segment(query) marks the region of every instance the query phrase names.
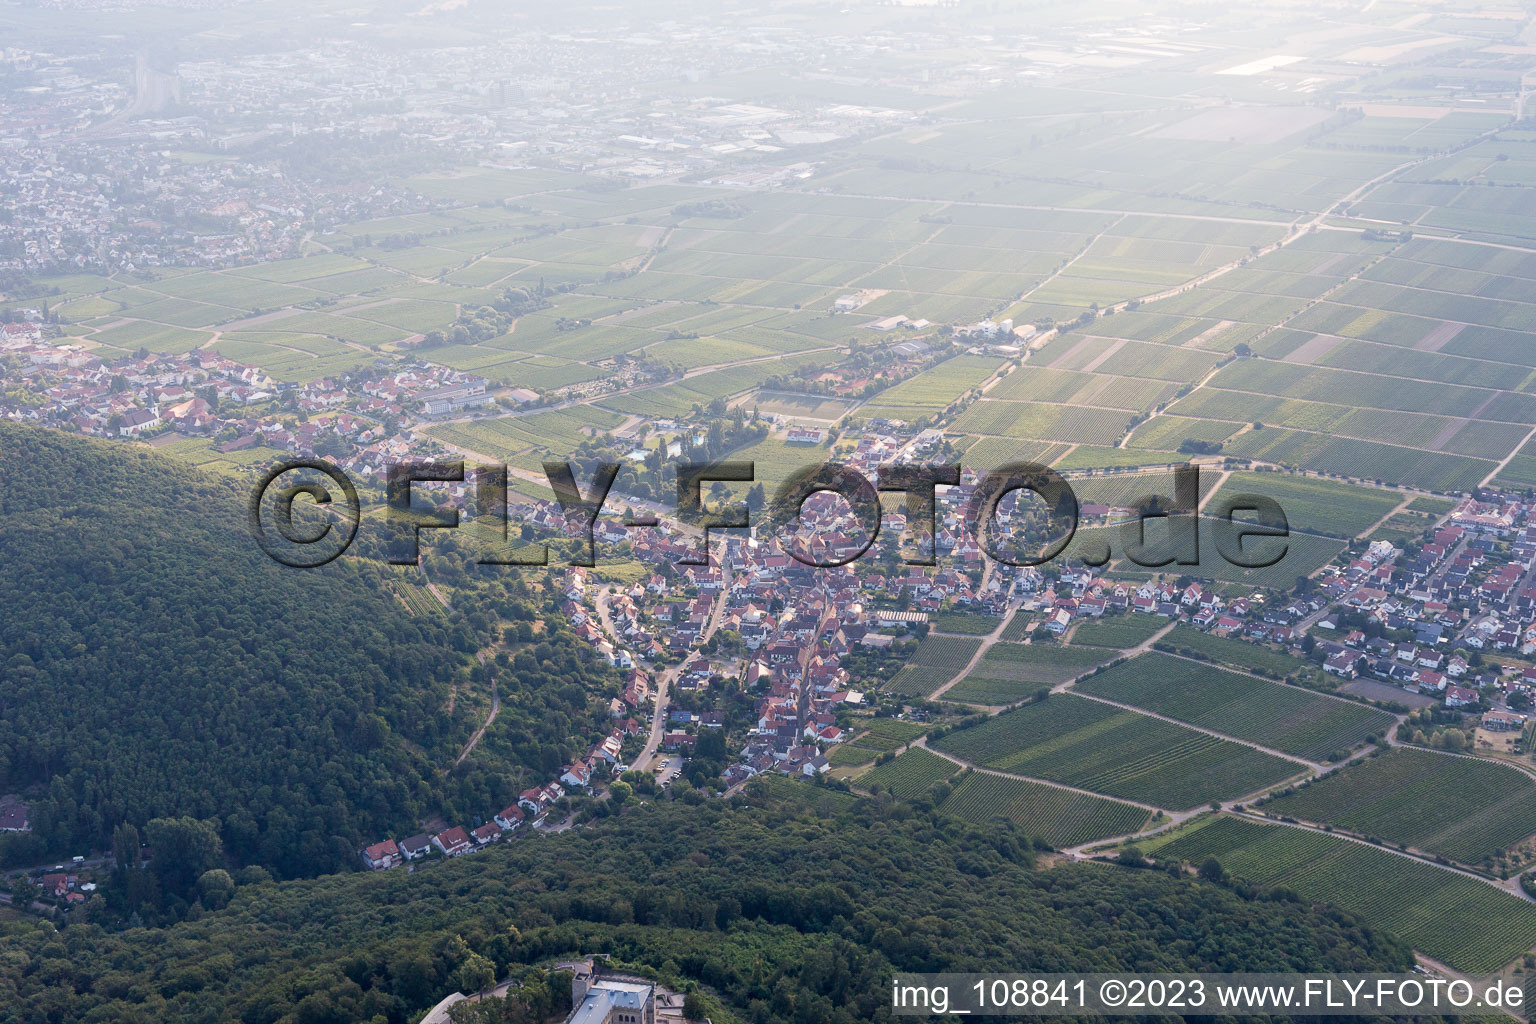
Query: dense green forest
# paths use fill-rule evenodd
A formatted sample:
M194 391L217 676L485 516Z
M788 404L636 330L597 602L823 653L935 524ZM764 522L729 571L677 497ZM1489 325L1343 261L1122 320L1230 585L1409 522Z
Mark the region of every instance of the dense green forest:
M15 924L0 942L0 1022L243 1022L247 1024L402 1023L490 967L499 979L566 954L602 952L699 996L715 1021L845 1022L886 1019L891 971L1241 970L1403 971L1412 963L1410 949L1342 912L1305 905L1287 890L1259 891L1159 871L1095 864L1045 865L1030 840L1006 822L980 828L940 817L918 804L866 800L790 785L695 806L674 802L635 804L591 827L526 838L414 873L400 870L287 882L251 880L220 896L228 904L164 929L113 931L92 923L89 906L59 933L48 924Z
M254 542L244 516L249 484L197 474L146 451L0 422L0 655L5 685L0 695L0 793L19 792L30 801L33 833L0 837L0 865L19 865L105 846L117 826L185 816L212 823L231 867L260 864L282 878L351 869L359 842L412 832L429 815L476 825L506 804L524 777L541 780L607 729L601 696L617 692L616 676L563 634L554 597L536 581L509 576L456 590L453 611L413 615L386 585L412 571L353 554L315 570L292 569L271 561ZM455 687L487 700L493 673L504 704L492 737L456 772L447 772L478 720L469 698L449 701ZM146 910L166 909L191 893L145 890ZM505 637L483 664L472 655Z

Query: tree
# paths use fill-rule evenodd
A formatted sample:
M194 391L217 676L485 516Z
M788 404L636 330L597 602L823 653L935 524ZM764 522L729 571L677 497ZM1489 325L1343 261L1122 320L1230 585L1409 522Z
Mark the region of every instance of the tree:
M707 1017L707 1010L697 992L690 992L685 995L683 1006L683 1017L690 1021L701 1021Z
M1227 872L1215 856L1208 856L1202 863L1199 869L1199 877L1204 880L1218 883L1226 880Z
M224 850L214 821L183 816L179 818L156 818L147 823L146 832L152 851L150 868L166 893L183 897L190 895L193 886L204 873L222 864Z
M633 796L633 786L621 779L611 783L609 788L610 798L615 806L621 806Z
M695 759L715 763L725 761L727 750L724 732L723 728L706 728L701 731L697 741L695 752Z
M124 822L115 829L113 835L113 856L117 869L127 870L139 868L141 840L139 830L131 824Z
M221 868L217 868L204 872L199 878L195 888L200 902L209 909L219 909L226 905L235 891L235 884L227 871Z
M471 952L459 966L454 976L454 983L461 992L480 992L494 985L496 979L495 968L491 961L477 953Z
M17 875L10 885L11 903L14 907L27 907L41 895L41 889L25 875Z

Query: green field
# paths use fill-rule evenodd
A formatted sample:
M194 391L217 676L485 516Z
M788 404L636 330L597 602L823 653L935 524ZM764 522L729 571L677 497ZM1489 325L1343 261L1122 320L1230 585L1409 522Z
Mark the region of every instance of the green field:
M287 457L288 453L264 446L257 446L227 453L219 452L213 441L205 438L184 438L156 444L156 453L208 471L244 475L249 468L259 466Z
M1370 735L1389 729L1395 717L1373 708L1152 651L1109 668L1076 684L1077 691L1136 707L1311 760L1320 760L1335 752L1348 751Z
M952 733L933 744L936 748L976 764L1008 772L1067 784L1097 792L1177 810L1187 809L1211 800L1236 798L1269 786L1297 774L1300 766L1280 758L1131 711L1118 709L1083 697L1060 695L991 718L978 726Z
M1005 401L986 398L973 404L953 420L952 426L957 431L1012 438L1025 438L1097 445L1113 445L1121 438L1130 422L1131 414L1111 410L1021 401Z
M1536 781L1514 767L1490 761L1397 746L1382 754L1355 763L1265 805L1271 813L1331 824L1476 866L1536 833Z
M994 706L1011 703L1031 694L1042 687L1056 684L1075 677L1114 656L1114 652L1098 649L1000 642L992 646L972 671L944 695L946 699Z
M624 418L618 414L588 406L578 406L566 409L537 412L524 416L461 422L432 427L426 432L443 441L479 453L508 461L517 453L532 448L540 449L562 460L570 456L584 440L620 424Z
M877 785L899 798L908 799L924 794L935 784L951 777L960 771L959 766L940 756L920 748L913 748L884 764L876 766L860 776L857 781L860 788L869 789Z
M857 734L853 739L834 748L827 758L834 764L859 765L871 763L879 754L894 750L925 733L932 725L883 717L865 720L853 727Z
M1412 511L1422 512L1437 516L1442 515L1452 510L1455 506L1455 502L1449 499L1436 498L1427 496L1418 496L1413 499L1406 508Z
M1253 494L1269 497L1279 504L1291 528L1341 537L1352 537L1366 530L1397 506L1404 499L1401 494L1311 478L1292 477L1279 474L1234 472L1211 500L1212 508L1225 501L1240 504L1240 496Z
M1203 632L1180 623L1161 642L1170 644L1177 648L1191 650L1214 661L1255 672L1284 678L1307 667L1305 662L1268 647L1229 637L1223 637Z
M1536 945L1536 905L1477 880L1335 836L1278 825L1267 825L1222 815L1148 853L1160 859L1182 860L1198 865L1213 856L1232 874L1258 885L1290 888L1306 899L1333 903L1410 942L1414 947L1460 971L1476 974L1491 973Z
M1223 448L1223 454L1272 462L1284 466L1375 481L1382 481L1441 491L1458 491L1473 488L1498 465L1492 461L1323 433L1308 432L1269 425L1234 436Z
M961 780L939 808L942 812L982 824L1000 816L1012 821L1031 835L1037 836L1054 846L1066 847L1138 831L1146 825L1150 814L1145 808L1028 781L973 770Z
M953 612L933 615L929 619L931 628L943 632L984 636L994 631L1001 621L998 617L964 612Z
M441 615L444 610L441 604L414 574L408 576L403 574L392 581L392 589L413 615L429 617Z
M1071 635L1071 642L1075 645L1083 645L1121 649L1134 647L1144 642L1168 624L1167 620L1159 616L1149 615L1122 615L1098 620L1089 619L1077 625Z
M1369 540L1384 540L1399 546L1405 541L1420 537L1434 525L1434 518L1424 514L1405 512L1390 516L1365 536Z
M976 638L930 635L921 640L909 664L901 668L885 686L885 690L910 696L927 696L955 676L979 649L981 641Z
M845 743L832 748L826 755L828 762L835 767L856 767L871 764L877 757L879 752L875 750L849 743Z
M951 404L969 389L978 385L1003 364L999 359L965 355L958 356L940 363L874 396L870 401L872 405L921 407L936 411Z
M1344 541L1306 533L1292 532L1285 538L1251 537L1242 541L1242 551L1245 558L1263 561L1279 556L1271 565L1245 568L1228 561L1217 547L1215 529L1216 519L1203 515L1199 521L1199 558L1197 563L1181 567L1180 571L1194 577L1258 587L1287 588L1294 585L1297 577L1309 575L1334 558L1344 548ZM1110 572L1144 573L1145 569L1125 558L1125 531L1137 529L1134 523L1124 527L1112 527L1101 530L1081 529L1063 555L1074 558L1099 533L1098 540L1108 540L1116 559ZM1169 538L1167 519L1150 519L1145 523L1144 542L1152 559L1171 550L1164 547Z

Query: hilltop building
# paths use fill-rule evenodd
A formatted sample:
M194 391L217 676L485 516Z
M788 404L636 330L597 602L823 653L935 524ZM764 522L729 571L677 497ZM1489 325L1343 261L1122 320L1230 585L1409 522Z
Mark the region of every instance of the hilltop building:
M565 1024L655 1024L655 986L651 982L635 977L603 976L594 968L577 968L572 981L572 1010Z

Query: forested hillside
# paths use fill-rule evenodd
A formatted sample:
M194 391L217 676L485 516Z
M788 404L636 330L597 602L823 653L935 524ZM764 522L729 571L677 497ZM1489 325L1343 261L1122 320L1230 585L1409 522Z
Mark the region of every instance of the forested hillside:
M319 570L295 570L272 562L253 541L245 521L246 484L200 475L150 453L0 422L0 655L5 685L0 694L0 793L19 792L31 800L33 834L0 837L0 859L14 865L101 847L121 822L143 827L155 818L188 816L212 822L232 865L261 864L283 877L312 875L353 866L357 845L437 813L486 817L505 804L521 764L536 772L562 762L581 744L600 691L615 685L610 673L557 635L534 636L529 624L547 614L546 599L519 582L482 599L468 593L451 614L413 615L387 590L384 574L405 572L351 554ZM476 722L464 699L449 712L452 685L487 685L496 670L504 702L494 755L445 774ZM505 631L513 639L499 665L479 666L471 656Z
M55 936L50 925L17 925L0 943L0 1022L63 1021L164 1022L232 1020L248 1024L401 1022L491 967L498 978L564 954L607 952L680 988L698 987L713 1020L836 1022L886 1019L891 971L1243 970L1403 971L1412 963L1409 948L1338 911L1309 907L1285 890L1256 893L1156 871L1097 865L1038 866L1032 843L1008 824L973 827L903 805L830 796L813 808L817 791L805 786L784 798L755 793L724 803L631 805L600 824L551 837L532 836L426 870L239 885L226 907L163 930L109 932L81 918Z

